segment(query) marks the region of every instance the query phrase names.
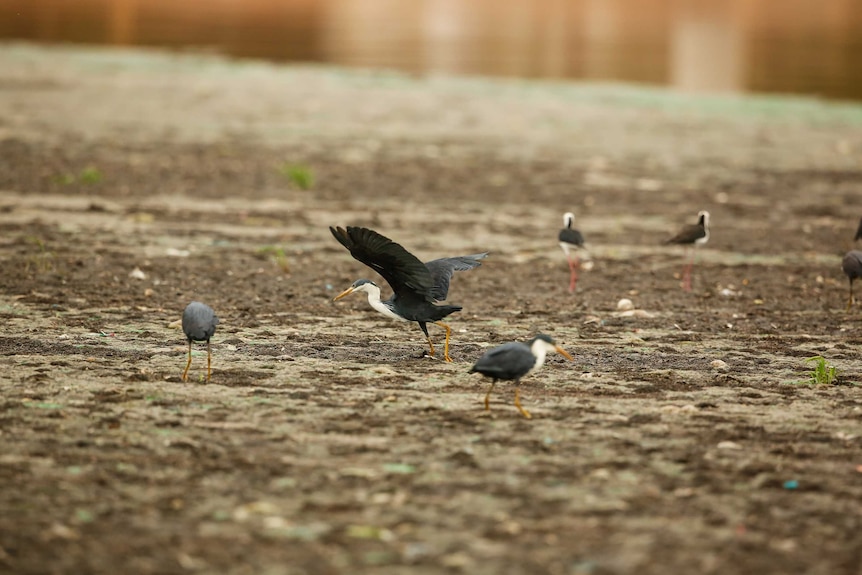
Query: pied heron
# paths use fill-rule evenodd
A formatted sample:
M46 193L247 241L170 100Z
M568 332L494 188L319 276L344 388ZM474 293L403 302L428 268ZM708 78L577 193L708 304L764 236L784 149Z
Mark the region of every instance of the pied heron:
M539 334L527 342L512 342L501 345L488 351L474 364L469 373L477 372L492 379L491 385L485 397L484 403L486 411L490 411L490 396L498 380L514 380L516 385L514 405L525 418L532 418L531 413L522 407L519 394L520 379L533 371L538 369L544 364L547 352L558 352L572 362L572 356L556 343L549 335Z
M450 314L462 310L462 306L440 304L447 296L451 278L455 271L463 271L473 269L479 266L488 253L437 259L424 263L400 245L380 234L367 228L349 226L345 228L330 227L331 234L348 250L354 258L373 269L388 282L394 293L388 300L380 300L380 288L372 281L365 279L358 280L334 298L334 302L354 292L365 292L370 305L385 316L399 320L416 322L427 338L431 357L436 355L427 327L427 323L434 323L445 330L444 359L448 362L452 361L449 354L450 327L441 321Z

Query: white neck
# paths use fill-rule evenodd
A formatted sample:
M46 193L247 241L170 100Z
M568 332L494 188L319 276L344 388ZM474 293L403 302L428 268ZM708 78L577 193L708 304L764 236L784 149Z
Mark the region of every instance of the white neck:
M548 348L548 343L538 338L531 346L531 351L536 359L535 363L531 371L536 370L542 367L545 361Z
M376 285L370 284L366 284L362 286L362 291L366 291L368 301L371 306L380 313L388 317L402 321L406 321L404 318L394 313L380 298L380 289Z

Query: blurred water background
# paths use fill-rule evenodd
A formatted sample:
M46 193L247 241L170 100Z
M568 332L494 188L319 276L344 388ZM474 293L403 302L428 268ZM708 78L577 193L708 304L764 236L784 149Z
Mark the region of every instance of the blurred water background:
M783 93L862 101L862 0L131 0L0 0L0 40L23 40L41 43L75 43L114 46L143 46L220 53L236 57L400 70L412 74L464 74L503 77L617 81L661 85L688 92Z

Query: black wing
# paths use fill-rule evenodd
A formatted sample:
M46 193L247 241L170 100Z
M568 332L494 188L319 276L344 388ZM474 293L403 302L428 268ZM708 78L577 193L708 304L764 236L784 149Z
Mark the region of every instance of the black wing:
M567 243L575 246L582 247L584 243L583 235L577 230L566 228L560 230L558 237L558 241Z
M349 226L346 228L330 227L330 231L337 240L350 251L351 255L357 260L372 268L386 280L397 295L409 292L417 294L430 302L434 302L433 291L433 280L428 268L417 258L400 245L374 231L366 228Z
M854 238L854 242L862 238L862 219L860 219L859 228L858 226L857 231Z
M435 300L442 301L446 299L452 274L457 271L465 271L473 269L481 265L481 260L488 256L488 252L483 253L457 257L441 258L424 263L431 275L433 288L431 293Z
M688 225L681 229L679 233L666 241L667 244L693 244L697 240L706 236L706 231L704 227L700 225Z
M478 372L490 377L507 380L520 378L528 372L535 364L536 359L527 345L520 342L510 342L492 349L485 353L471 368L471 372Z
M849 279L853 280L862 277L862 252L854 250L847 253L842 260L842 269Z

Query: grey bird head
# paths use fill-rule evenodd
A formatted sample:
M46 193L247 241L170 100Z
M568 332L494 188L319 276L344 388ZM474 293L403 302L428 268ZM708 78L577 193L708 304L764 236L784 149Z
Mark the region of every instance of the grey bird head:
M379 287L372 281L365 279L360 279L355 281L352 285L335 297L332 301L337 301L355 292L365 292L369 294L373 297L379 297L380 291Z
M533 355L544 357L543 353L552 352L559 353L571 361L573 361L572 356L555 342L551 337L545 334L538 334L528 342L528 346L529 346Z
M532 344L537 340L541 340L551 345L556 345L556 342L549 336L545 334L538 334L528 343Z
M375 283L369 280L365 279L359 279L354 282L351 287L354 291L359 290L361 291L363 286L369 286L379 287Z

